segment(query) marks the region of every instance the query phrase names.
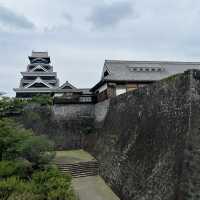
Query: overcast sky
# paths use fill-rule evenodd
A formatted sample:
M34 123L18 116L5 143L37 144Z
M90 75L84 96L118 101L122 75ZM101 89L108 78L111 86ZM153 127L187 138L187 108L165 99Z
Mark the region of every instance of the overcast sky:
M170 60L193 61L200 61L200 39L199 32L200 28L199 24L200 20L200 0L94 0L0 0L0 91L4 91L13 96L12 88L19 86L19 81L21 77L20 72L25 70L28 63L28 58L32 50L39 51L48 51L51 58L54 69L58 74L61 83L67 80L77 87L91 87L99 80L104 61L105 59L140 60Z

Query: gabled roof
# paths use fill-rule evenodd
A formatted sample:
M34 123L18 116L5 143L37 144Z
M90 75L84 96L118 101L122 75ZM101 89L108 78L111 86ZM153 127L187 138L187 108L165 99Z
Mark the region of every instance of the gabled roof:
M44 81L39 77L31 83L25 86L25 88L29 88L35 84L40 83L41 83L47 87L50 88L52 88L52 86L46 82Z
M32 72L37 71L35 70L40 69L44 71L45 72L49 71L46 69L41 65L38 65L34 67L31 71Z
M181 73L188 69L200 69L200 62L179 62L157 61L133 61L111 60L106 60L102 71L101 80L90 90L92 91L96 90L96 88L100 87L103 83L111 81L118 82L152 82L160 80L174 74Z
M58 88L63 89L70 89L77 90L77 88L75 87L67 81L66 82Z

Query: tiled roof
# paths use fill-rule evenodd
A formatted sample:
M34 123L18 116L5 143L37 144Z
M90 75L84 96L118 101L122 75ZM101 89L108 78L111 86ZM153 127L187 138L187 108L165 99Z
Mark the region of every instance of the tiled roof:
M103 69L101 79L91 90L92 91L96 90L99 87L105 82L110 82L108 81L115 82L152 82L157 81L172 75L175 74L182 73L188 69L200 69L200 62L180 62L158 61L132 61L112 60L106 60Z
M61 84L60 89L71 89L76 90L78 89L67 81L62 85Z
M48 58L48 52L38 52L32 51L32 53L31 57L38 58Z
M195 68L200 69L200 63L198 62L170 62L148 61L122 61L110 60L106 60L104 66L102 74L102 80L106 80L125 81L154 81L162 79L176 73L181 73L188 69L192 69Z

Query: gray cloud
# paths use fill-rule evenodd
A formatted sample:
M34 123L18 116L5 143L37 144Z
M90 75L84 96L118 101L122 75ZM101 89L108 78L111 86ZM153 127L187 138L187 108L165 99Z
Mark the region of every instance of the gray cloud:
M71 15L67 13L64 13L63 15L64 19L66 19L69 24L70 22L70 25L73 21L73 19Z
M119 1L121 2L116 2L111 4L107 4L105 3L101 5L94 7L92 11L91 16L87 19L97 28L105 28L111 26L115 26L119 23L124 19L129 17L132 13L133 15L133 8L131 2L125 1Z
M0 5L0 25L3 25L4 27L5 28L14 29L18 28L23 29L32 29L34 28L34 24L25 17L22 15L16 13L11 10L10 9Z

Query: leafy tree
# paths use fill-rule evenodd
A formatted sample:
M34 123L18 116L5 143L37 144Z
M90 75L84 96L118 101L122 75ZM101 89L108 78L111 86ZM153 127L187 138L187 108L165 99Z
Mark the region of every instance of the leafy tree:
M8 119L2 119L4 120L0 120L0 161L3 160L14 160L22 158L28 161L32 164L34 168L38 168L42 167L47 164L53 159L54 155L53 146L54 148L53 143L43 136L35 136L32 131L28 130L25 129L13 121Z
M37 95L33 97L32 98L30 102L33 103L37 103L41 105L52 105L53 103L53 98L49 95Z
M71 183L71 176L61 174L59 170L51 165L51 161L54 157L53 144L46 137L42 136L35 136L31 130L27 130L12 120L4 118L0 120L0 199L3 200L76 200L76 197L72 188Z
M28 104L28 101L26 100L14 98L3 97L0 101L0 116L3 117L9 114L10 113L19 113L23 111L24 106Z

